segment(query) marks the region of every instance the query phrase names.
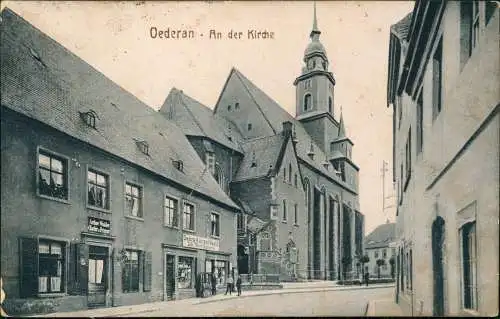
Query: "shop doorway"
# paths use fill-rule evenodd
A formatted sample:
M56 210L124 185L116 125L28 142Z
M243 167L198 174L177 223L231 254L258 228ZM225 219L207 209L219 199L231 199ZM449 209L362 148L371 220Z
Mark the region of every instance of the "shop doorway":
M93 246L89 246L88 276L88 308L102 307L106 305L106 292L108 287L107 283L108 279L108 247Z
M165 289L166 291L166 300L174 300L175 294L175 256L170 254L166 254L165 267L166 285Z

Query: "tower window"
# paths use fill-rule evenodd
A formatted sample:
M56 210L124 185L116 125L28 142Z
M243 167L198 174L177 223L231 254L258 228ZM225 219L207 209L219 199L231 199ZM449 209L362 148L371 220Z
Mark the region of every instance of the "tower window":
M316 66L316 62L314 59L312 62L312 68L315 68Z
M327 66L326 62L323 62L322 65L323 65L323 69L326 70L327 70Z
M306 94L304 97L304 111L308 111L311 107L311 96L310 94Z
M333 108L332 110L333 106L332 99L330 96L328 100L328 105L329 113L333 114Z
M228 105L227 108L228 111L231 111L231 105Z
M247 127L248 131L252 130L252 123L248 123Z
M235 109L238 110L239 108L239 104L237 101L235 104Z

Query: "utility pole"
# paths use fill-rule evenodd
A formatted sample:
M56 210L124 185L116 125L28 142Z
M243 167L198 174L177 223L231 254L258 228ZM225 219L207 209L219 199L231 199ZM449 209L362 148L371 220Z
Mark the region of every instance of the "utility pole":
M385 182L385 177L386 173L388 170L388 164L384 159L381 171L382 177L382 190L383 208L383 212L386 218L387 221L387 217L386 210L394 207L394 203L389 203L388 207L387 205L386 207L386 200L393 199L394 195L391 191L392 195L386 197L385 188L386 183ZM393 189L394 187L394 183L392 183L393 185Z

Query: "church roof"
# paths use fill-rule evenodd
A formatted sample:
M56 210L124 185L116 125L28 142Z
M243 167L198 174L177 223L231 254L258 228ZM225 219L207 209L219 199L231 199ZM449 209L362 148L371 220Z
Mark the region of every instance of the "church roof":
M238 142L243 139L236 125L224 117L218 115L211 109L192 98L176 88L172 88L159 112L177 123L186 135L207 137L231 149L242 152L242 149Z
M391 242L395 241L395 223L388 223L380 225L367 236L365 238L365 249L378 248L388 247Z
M282 123L286 121L292 122L294 126L298 142L296 145L297 154L300 159L313 167L324 175L328 176L340 184L349 189L351 188L332 172L326 170L322 163L326 157L326 156L309 135L300 121L298 121L286 111L276 102L241 73L237 69L233 68L232 71L236 73L238 79L240 79L243 84L251 95L261 110L263 115L276 134L280 132ZM314 159L312 159L307 155L310 149L311 144L312 142L315 155Z
M10 10L6 8L1 12L1 105L14 111L52 127L68 135L121 158L157 175L176 183L234 209L239 210L238 206L223 192L214 179L207 171L186 137L177 126L95 69ZM98 115L96 129L87 126L80 118L80 112L86 112L91 109ZM136 145L135 139L146 141L149 146L149 155L142 153ZM172 160L182 160L184 168L182 172L173 165Z
M285 137L281 134L277 134L271 136L255 138L255 139L248 140L242 144L245 155L240 165L234 181L240 181L267 176L272 173L273 173L276 167L280 152L285 141Z

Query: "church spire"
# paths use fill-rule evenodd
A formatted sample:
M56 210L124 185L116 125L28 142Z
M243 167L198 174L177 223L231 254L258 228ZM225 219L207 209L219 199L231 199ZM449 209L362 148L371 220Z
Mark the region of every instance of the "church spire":
M345 137L346 137L345 128L343 118L342 109L341 107L341 111L339 123L339 130L338 137L339 139Z
M313 40L318 40L321 33L318 28L317 23L316 5L316 1L314 1L314 11L313 22L313 26L312 30L310 34L310 38Z

